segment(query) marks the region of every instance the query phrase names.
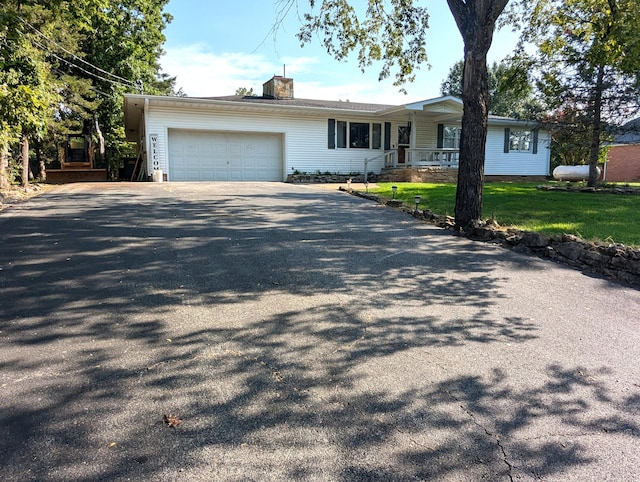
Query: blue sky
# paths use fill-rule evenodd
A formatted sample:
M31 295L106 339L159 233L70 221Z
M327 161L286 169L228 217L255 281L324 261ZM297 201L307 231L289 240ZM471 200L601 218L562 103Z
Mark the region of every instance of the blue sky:
M171 0L166 9L174 18L165 31L167 40L164 47L166 52L161 61L162 68L168 74L177 76L177 86L182 87L188 96L211 96L232 95L238 87L252 88L260 95L263 83L274 75L281 75L286 64L286 75L294 79L295 97L303 98L401 104L440 96L440 85L453 63L463 57L463 43L445 0L429 2L430 20L427 42L430 70L426 65L422 66L414 83L405 85L407 95L401 94L391 78L378 82L379 67L372 65L363 75L355 60L340 63L326 53L318 39L302 48L295 36L300 26L298 12L291 10L274 38L271 31L276 18L277 0L253 0L238 2L219 0ZM498 61L511 53L517 38L508 28L495 34L493 45L489 53L489 61ZM309 10L308 0L298 0L300 15ZM366 5L366 0L354 0L354 4Z

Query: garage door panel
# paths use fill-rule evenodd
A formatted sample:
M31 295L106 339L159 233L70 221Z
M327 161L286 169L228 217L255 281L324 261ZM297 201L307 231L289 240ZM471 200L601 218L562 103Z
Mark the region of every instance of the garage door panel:
M211 181L215 180L214 174L214 170L200 170L200 180L207 181Z
M282 139L279 134L269 134L199 131L169 130L169 168L170 180L183 180L252 181L281 181L283 173Z

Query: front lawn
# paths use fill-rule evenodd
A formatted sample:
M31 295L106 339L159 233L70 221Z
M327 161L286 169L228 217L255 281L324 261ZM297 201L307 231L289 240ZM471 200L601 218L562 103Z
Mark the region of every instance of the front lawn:
M483 219L494 217L501 226L512 226L520 229L551 234L572 234L591 241L602 241L623 243L630 246L640 247L640 195L629 195L536 190L539 183L486 183L484 187L483 204ZM368 191L392 199L392 184L398 187L396 197L410 206L414 206L414 195L421 195L420 209L429 209L435 213L454 216L456 184L402 183L379 183L377 188Z

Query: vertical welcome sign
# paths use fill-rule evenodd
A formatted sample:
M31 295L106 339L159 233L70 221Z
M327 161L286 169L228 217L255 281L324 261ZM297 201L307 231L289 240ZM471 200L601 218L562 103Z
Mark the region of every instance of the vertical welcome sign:
M150 134L150 147L151 151L152 169L159 169L159 134Z

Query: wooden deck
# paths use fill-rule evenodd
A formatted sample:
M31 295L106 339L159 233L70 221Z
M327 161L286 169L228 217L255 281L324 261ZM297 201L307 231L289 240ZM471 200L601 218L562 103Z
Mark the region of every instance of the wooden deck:
M63 184L77 182L107 182L107 169L93 169L87 168L85 169L51 169L47 170L47 183L54 184Z

